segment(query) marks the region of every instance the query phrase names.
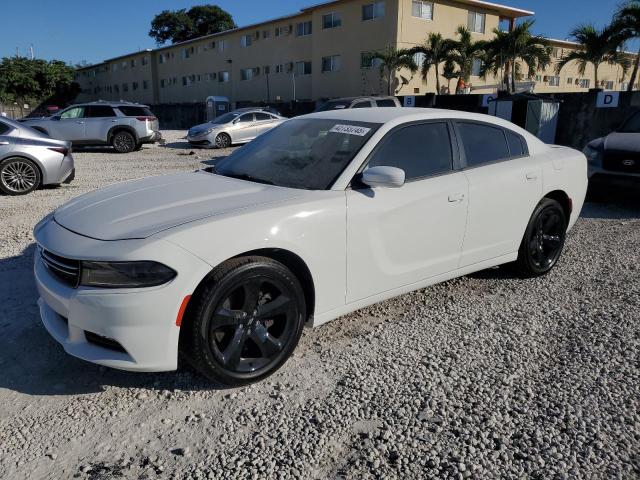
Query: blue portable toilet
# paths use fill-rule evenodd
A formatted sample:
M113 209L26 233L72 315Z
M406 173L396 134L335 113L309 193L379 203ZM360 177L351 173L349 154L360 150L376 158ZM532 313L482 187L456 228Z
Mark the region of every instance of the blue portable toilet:
M230 111L230 102L227 97L219 96L209 96L206 100L206 109L207 121L210 121Z

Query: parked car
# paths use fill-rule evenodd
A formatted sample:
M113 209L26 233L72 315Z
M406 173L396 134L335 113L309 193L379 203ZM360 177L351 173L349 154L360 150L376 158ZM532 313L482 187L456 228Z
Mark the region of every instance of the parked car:
M53 138L70 141L77 146L90 146L111 145L118 153L127 153L137 149L146 143L154 143L161 138L158 121L148 106L125 102L101 102L72 105L53 116L35 119L31 118L22 119L21 122L42 132Z
M631 181L640 183L640 111L629 116L620 127L606 136L591 141L583 151L587 157L589 166L588 173L590 179L615 180Z
M223 115L209 122L192 127L188 132L187 139L191 145L198 147L213 148L227 148L234 144L243 144L249 142L258 136L284 122L286 118L259 108L248 108L233 111Z
M74 161L72 155L70 142L51 139L42 133L5 117L0 117L0 192L9 195L22 195L27 194L43 185L54 185L71 182L75 176Z
M335 110L339 110L355 108L366 108L387 107L398 108L402 106L397 98L392 96L388 96L382 97L375 96L371 97L349 97L333 99L327 101L320 105L315 111L316 112Z
M500 118L457 111L411 108L332 111L292 118L205 170L150 178L115 185L80 196L43 219L33 231L40 251L34 260L40 312L45 328L72 355L102 365L136 371L176 370L179 350L207 377L230 386L258 381L277 370L293 352L305 323L316 326L362 307L442 281L510 262L525 276L543 276L557 264L568 232L579 216L588 185L585 155L569 148L548 146L526 131Z

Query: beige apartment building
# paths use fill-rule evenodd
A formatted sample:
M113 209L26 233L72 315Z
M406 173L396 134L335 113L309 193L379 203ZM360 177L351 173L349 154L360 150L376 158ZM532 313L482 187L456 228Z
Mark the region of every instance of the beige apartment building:
M387 85L381 77L378 64L370 59L369 54L389 46L410 47L423 43L430 32L439 32L446 37L454 37L457 26L466 25L477 39L491 40L494 28L509 29L517 18L531 16L533 12L478 0L335 0L303 9L295 14L169 46L128 54L77 70L77 80L83 90L78 101L101 100L128 100L147 104L201 102L211 95L224 96L235 102L314 101L332 97L387 94ZM580 76L575 65L568 65L558 76L553 66L527 80L535 92L585 91L595 87L592 70ZM392 86L395 95L419 95L435 91L435 74L433 70L425 83L420 74L405 70L397 74ZM621 67L602 65L599 70L600 87L611 90L626 89ZM474 93L491 93L497 90L500 79L479 77L481 63L477 61L470 81ZM566 41L552 40L554 63L577 45ZM448 82L441 77L441 85Z

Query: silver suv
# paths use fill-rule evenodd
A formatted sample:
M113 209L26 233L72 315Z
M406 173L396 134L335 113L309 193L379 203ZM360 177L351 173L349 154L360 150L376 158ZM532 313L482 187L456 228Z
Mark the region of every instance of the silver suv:
M42 132L55 139L70 141L76 146L86 146L111 145L118 153L126 153L138 149L145 143L152 143L160 139L159 124L157 119L146 105L124 102L94 102L70 106L50 117L40 118L26 118L21 120L22 123Z

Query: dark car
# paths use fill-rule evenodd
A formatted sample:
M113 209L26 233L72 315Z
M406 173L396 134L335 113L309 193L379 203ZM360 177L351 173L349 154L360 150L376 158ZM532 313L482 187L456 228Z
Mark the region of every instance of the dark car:
M597 178L601 180L637 180L640 184L640 110L627 118L620 127L607 135L589 142L583 151L588 159L588 173L590 180Z

